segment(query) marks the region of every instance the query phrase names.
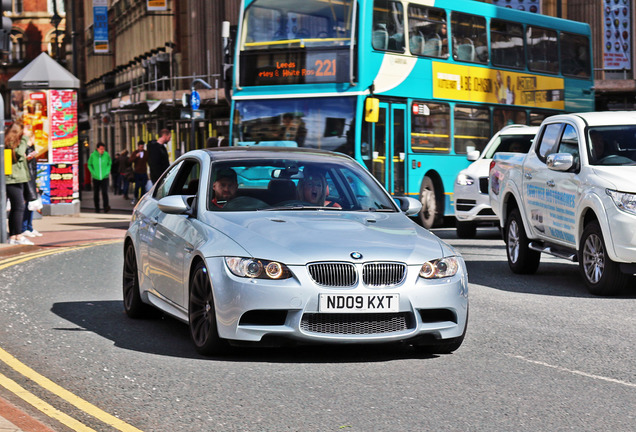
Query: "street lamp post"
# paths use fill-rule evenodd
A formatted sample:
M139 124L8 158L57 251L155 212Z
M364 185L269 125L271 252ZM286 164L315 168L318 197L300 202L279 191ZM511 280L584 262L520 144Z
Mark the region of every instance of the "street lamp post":
M55 29L54 37L55 57L56 61L60 61L58 37L58 27L62 20L61 16L58 14L57 7L57 0L53 0L53 15L50 20Z

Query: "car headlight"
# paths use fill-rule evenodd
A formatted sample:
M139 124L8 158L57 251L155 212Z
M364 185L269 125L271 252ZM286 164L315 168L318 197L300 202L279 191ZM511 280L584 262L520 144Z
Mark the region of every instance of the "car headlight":
M451 277L455 275L459 269L459 262L457 257L448 257L429 261L423 264L420 270L419 274L422 278L431 279Z
M291 271L283 264L278 262L252 258L234 257L225 257L225 261L227 266L232 273L237 276L242 277L264 279L285 279L291 277Z
M606 193L612 198L615 204L619 209L635 215L636 215L636 194L620 192L608 189L606 189Z
M464 186L469 186L474 184L474 179L471 177L465 174L460 173L457 177L455 182L459 185Z

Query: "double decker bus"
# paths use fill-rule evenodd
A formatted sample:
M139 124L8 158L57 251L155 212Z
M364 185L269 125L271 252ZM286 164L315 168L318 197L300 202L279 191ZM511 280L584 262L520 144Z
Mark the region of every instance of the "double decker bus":
M230 145L270 145L307 147L347 153L362 163L392 194L418 197L423 205L419 218L427 229L454 213L453 187L457 173L468 165L467 154L482 150L492 135L508 123L538 125L545 117L562 112L594 110L591 32L587 24L465 0L243 0L237 36L233 76Z

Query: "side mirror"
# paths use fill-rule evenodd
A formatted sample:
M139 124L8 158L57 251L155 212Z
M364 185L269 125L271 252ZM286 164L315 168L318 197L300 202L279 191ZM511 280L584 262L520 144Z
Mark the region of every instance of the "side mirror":
M377 123L379 120L379 99L372 97L368 97L365 102L365 121L372 123Z
M474 150L467 153L467 160L472 162L476 161L479 157L480 156L480 152L478 150Z
M407 216L415 216L420 212L422 207L422 203L418 200L414 198L408 197L401 196L397 197L394 197L394 199L400 208L400 210L404 212Z
M557 171L565 172L570 170L574 165L574 156L569 153L555 153L547 156L546 163L547 167L552 170Z
M189 214L191 207L187 204L186 200L186 196L178 195L171 195L160 199L157 204L159 209L163 212L169 214Z

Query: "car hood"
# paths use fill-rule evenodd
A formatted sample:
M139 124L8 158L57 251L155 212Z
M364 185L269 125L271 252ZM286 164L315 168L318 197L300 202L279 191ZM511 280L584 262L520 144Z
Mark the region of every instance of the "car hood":
M636 166L594 166L594 173L605 182L610 183L605 186L622 192L627 192L636 193L636 188L634 184L634 178L636 178Z
M354 251L362 254L362 262L379 260L404 262L408 264L420 264L429 260L457 254L451 247L442 242L434 235L399 213L380 213L325 211L306 211L230 212L209 212L204 215L204 222L233 239L253 257L279 261L289 265L302 265L314 261L353 261L351 255Z

